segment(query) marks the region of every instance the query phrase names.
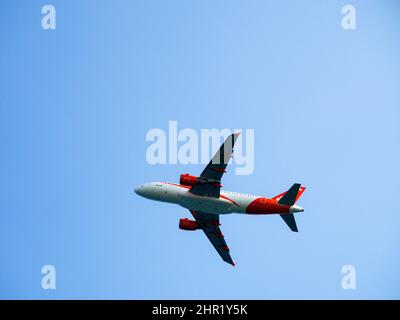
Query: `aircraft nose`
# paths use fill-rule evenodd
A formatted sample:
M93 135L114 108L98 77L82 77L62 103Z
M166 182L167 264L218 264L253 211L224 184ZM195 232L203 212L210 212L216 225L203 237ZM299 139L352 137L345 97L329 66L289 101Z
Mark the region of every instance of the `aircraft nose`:
M144 186L142 185L139 186L134 189L134 191L135 193L141 196L143 196L144 192Z

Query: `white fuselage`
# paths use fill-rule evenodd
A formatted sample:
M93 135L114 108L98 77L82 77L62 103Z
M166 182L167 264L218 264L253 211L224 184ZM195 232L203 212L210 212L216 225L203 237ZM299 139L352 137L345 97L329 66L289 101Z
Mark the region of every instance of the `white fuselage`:
M154 200L177 204L187 209L217 214L242 213L246 213L247 206L253 201L258 198L258 196L226 191L221 191L219 198L200 196L189 192L190 187L166 182L154 182L150 183L144 184L135 189L136 193L144 197Z

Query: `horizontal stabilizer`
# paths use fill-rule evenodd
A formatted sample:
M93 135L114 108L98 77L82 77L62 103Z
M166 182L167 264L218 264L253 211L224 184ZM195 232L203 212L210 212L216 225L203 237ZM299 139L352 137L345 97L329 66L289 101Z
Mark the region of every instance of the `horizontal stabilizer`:
M279 204L284 205L292 206L296 201L299 190L301 185L299 183L295 183L282 197L278 202Z
M289 227L293 232L298 232L298 231L295 219L293 214L282 214L280 215L284 221Z

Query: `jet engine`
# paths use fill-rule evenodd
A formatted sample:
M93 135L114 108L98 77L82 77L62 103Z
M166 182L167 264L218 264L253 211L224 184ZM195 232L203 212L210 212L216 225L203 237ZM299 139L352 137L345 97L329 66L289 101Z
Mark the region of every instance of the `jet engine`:
M193 220L190 220L186 218L183 218L179 220L179 228L183 230L189 231L193 231L200 228L197 222Z
M195 176L194 176L187 174L181 174L180 177L180 183L181 185L192 186L196 184L198 180L199 179Z

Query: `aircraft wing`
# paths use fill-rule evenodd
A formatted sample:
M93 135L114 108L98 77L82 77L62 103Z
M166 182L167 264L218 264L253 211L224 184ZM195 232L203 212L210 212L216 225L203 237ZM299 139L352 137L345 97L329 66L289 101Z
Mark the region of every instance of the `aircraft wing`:
M215 214L208 213L190 210L190 211L195 219L202 227L202 229L207 237L210 241L223 260L228 263L234 266L235 264L232 259L230 254L229 249L225 241L224 236L221 232L220 227L219 219L219 215Z
M218 152L217 152L201 174L198 181L189 191L197 195L219 198L220 194L221 183L221 179L225 171L227 165L232 155L233 151L233 147L240 133L235 133L230 135L221 146Z

